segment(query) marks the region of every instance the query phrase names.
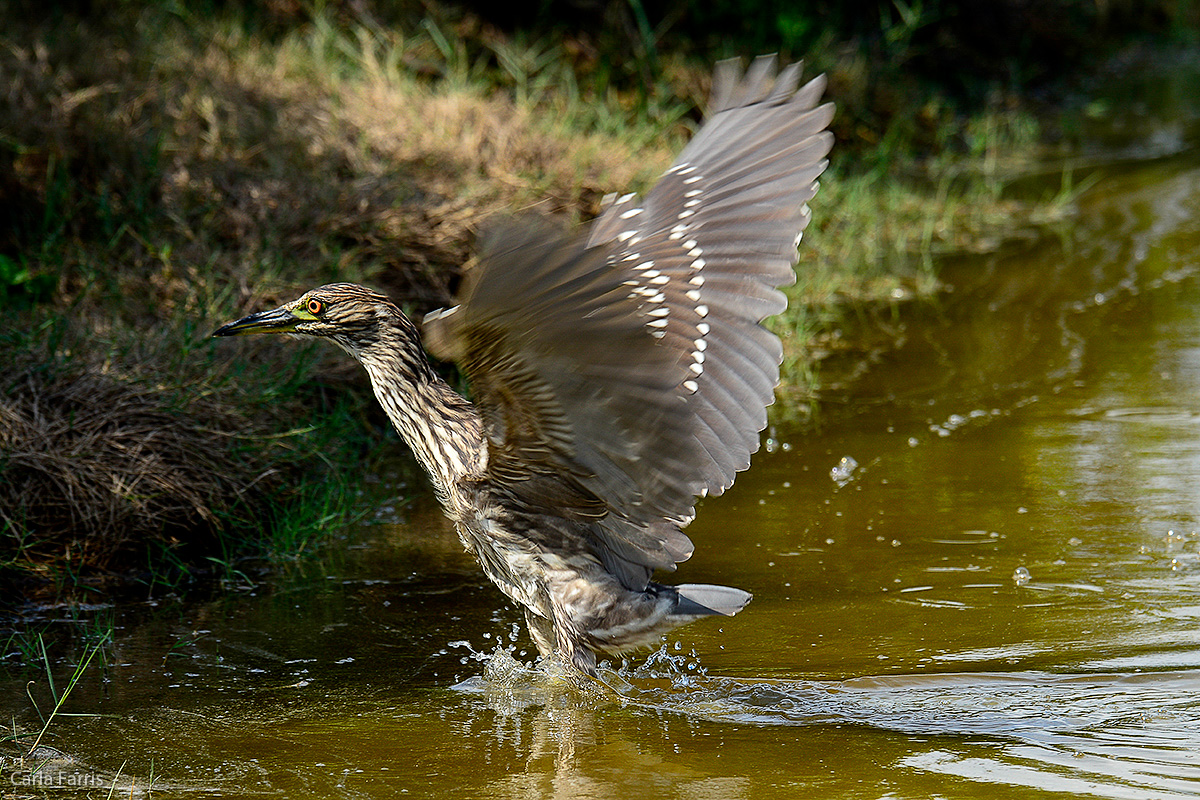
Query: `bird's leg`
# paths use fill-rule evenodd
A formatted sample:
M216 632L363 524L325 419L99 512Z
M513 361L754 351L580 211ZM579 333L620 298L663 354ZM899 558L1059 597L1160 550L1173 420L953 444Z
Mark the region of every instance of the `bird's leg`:
M550 621L533 613L530 609L526 608L524 612L527 629L537 648L541 657L548 658L552 656L555 651L555 636Z
M526 609L525 616L528 631L536 645L543 660L556 659L564 666L573 666L586 676L596 677L596 656L586 647L565 635L557 635L553 622Z

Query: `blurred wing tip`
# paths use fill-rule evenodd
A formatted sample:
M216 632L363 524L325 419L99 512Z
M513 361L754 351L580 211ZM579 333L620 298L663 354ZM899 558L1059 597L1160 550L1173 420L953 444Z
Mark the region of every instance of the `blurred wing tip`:
M761 102L780 104L795 102L807 107L814 107L824 93L828 80L824 73L815 76L800 86L805 61L799 60L784 65L780 70L778 53L755 56L743 72L742 58L727 59L717 62L714 72L712 92L708 116L740 106ZM828 103L821 107L832 109L832 104Z
M422 320L421 329L422 341L427 351L435 357L444 361L459 361L464 354L455 329L460 317L458 305L452 307L435 310L426 314Z
M427 313L422 321L426 324L446 319L459 311L459 305L437 309Z

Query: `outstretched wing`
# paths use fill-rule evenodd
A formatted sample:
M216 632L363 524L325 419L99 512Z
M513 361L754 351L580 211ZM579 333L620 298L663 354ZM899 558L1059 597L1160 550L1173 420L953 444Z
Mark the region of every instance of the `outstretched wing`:
M733 62L718 67L710 119L643 201L630 194L618 200L595 222L586 240L535 223L510 223L485 237L479 264L467 273L457 307L426 317L426 344L435 355L457 361L467 372L489 434L489 473L496 484L533 508L555 514L605 520L595 527L605 557L646 568L671 567L691 553L691 543L678 529L692 519L696 496L725 491L756 449L778 378L781 343L758 323L787 306L777 287L792 282L797 241L809 218L808 207L833 139L826 130L833 107L818 105L824 82L818 78L797 91L801 69L795 64L776 77L773 58L757 59L744 77Z
M628 195L616 200L596 222L589 243L615 242L621 249L620 260L634 263L641 284L635 289L648 305L664 308L661 344L679 355L689 373L675 390L688 401L696 442L705 455L693 468L709 494L720 494L732 484L736 472L745 469L757 447L778 378L782 344L758 323L786 309L786 299L777 287L793 283L798 242L811 217L807 203L816 193L818 176L824 171L833 137L826 129L833 116L832 104L818 105L825 83L823 75L797 90L802 66L794 63L776 77L774 56L756 59L743 78L736 60L717 65L710 118L644 200Z

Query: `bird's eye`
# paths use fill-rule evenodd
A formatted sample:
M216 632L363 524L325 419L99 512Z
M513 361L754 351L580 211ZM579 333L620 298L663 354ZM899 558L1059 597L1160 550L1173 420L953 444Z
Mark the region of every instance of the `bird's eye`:
M314 316L320 315L324 309L324 304L320 301L316 299L309 299L307 302L307 311Z

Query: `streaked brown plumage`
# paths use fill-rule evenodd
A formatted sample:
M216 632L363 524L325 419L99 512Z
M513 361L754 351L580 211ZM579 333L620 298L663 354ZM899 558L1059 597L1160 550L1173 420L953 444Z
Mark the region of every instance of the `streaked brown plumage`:
M654 570L674 570L693 550L682 528L692 521L696 497L725 491L756 450L778 378L781 343L759 323L787 306L777 287L793 282L797 247L830 145L831 105L818 105L824 84L821 77L799 88L799 64L776 74L774 58L760 58L745 73L728 61L717 67L710 119L644 199L629 194L613 200L584 235L566 234L544 222L511 220L484 236L479 264L466 275L457 306L425 317L425 344L434 355L457 361L469 377L476 404L461 398L430 369L417 329L386 297L356 285L334 284L312 290L290 304L225 325L213 335L272 332L329 338L362 363L390 420L425 467L463 542L502 591L524 607L529 630L543 655L556 655L586 673L594 673L597 653L620 653L655 642L668 630L702 616L736 614L751 599L744 590L708 585L667 586L650 581Z

